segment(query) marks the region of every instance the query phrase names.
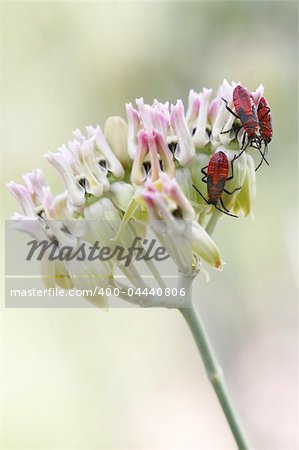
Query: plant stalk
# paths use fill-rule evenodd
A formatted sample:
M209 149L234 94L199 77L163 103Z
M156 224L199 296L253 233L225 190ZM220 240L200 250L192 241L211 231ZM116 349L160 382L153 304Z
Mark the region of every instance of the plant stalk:
M222 214L218 211L215 208L214 210L210 219L210 220L205 229L206 229L207 233L211 236L213 233L217 224L219 219L220 219Z
M231 401L223 376L222 370L217 361L211 344L202 321L192 302L190 302L190 307L182 308L180 310L186 321L192 333L197 346L202 358L209 379L215 391L237 445L239 450L248 450L252 449L248 441L239 419L236 411Z

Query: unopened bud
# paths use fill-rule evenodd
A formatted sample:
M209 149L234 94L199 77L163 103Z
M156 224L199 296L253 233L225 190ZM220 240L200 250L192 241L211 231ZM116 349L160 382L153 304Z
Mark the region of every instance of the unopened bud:
M255 200L256 194L256 175L254 162L251 156L247 154L247 161L246 172L242 187L242 188L236 198L236 207L242 210L245 217L249 215L253 215L252 210L253 212L253 205Z
M130 166L131 162L132 162L127 150L128 126L126 122L122 117L118 116L113 116L108 118L105 124L104 132L106 140L108 144L113 151L115 155L125 169Z
M216 269L222 270L223 266L221 255L218 248L212 239L202 226L197 223L193 221L192 228L192 248L193 252L197 255L204 261L208 264L212 265Z
M128 207L130 202L134 196L135 190L131 184L121 181L119 182L115 182L110 185L110 188L109 195L114 204L122 211L126 211Z

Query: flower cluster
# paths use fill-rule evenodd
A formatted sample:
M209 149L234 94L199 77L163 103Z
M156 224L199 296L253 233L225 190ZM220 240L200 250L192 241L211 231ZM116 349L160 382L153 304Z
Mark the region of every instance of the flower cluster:
M98 241L113 246L119 243L130 245L136 236L146 236L147 227L151 227L176 262L180 272L187 273L191 265L193 275L197 273L202 261L220 270L223 264L219 249L210 236L215 223L223 214L207 200L207 182L201 170L208 166L211 156L216 153L224 152L230 165L234 159L234 174L225 185L226 191L234 191L233 195L223 192L220 197L226 209L234 214L251 215L255 195L255 173L254 162L247 150L256 151L249 146L245 151L240 151L244 141L244 131L241 126L236 134L234 127L236 118L227 107L233 108L233 92L237 84L224 81L213 99L211 89L204 89L201 93L190 90L186 112L181 99L173 105L155 100L150 106L141 99L137 99L135 108L131 103L126 105L126 121L120 117L109 117L104 128L88 126L83 134L80 130L73 131L73 139L59 148L56 153L49 153L44 156L61 176L65 190L61 194L53 195L41 171L37 170L24 175L24 185L9 182L8 188L20 205L23 213L14 215L18 228L40 240L46 236L62 246L70 243L74 249L84 242ZM98 285L116 285L115 272L119 268L133 285L146 285L133 263L127 268L115 261L85 261L75 267L72 262L53 261L44 267L49 285L59 285L65 288ZM190 238L191 258L187 258L187 251L184 245L187 229L191 231ZM251 96L256 106L264 93L261 85ZM150 270L158 277L156 268L151 266ZM101 219L101 227L95 225ZM96 299L100 304L103 298Z

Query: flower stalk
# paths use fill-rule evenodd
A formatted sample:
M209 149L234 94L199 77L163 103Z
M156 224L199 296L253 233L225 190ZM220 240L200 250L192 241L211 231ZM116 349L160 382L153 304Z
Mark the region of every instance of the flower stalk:
M213 348L206 331L205 327L193 302L190 296L188 307L181 308L179 309L187 323L190 329L204 364L206 372L216 394L234 438L239 450L249 450L253 448L250 445L235 408L230 398L225 382L222 369L217 360ZM188 282L192 283L191 278Z

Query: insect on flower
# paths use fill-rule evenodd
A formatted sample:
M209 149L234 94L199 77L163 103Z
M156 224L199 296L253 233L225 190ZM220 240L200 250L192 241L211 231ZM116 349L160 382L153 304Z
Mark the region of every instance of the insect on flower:
M207 187L208 199L206 199L200 191L193 185L195 189L199 194L206 202L208 204L212 204L218 210L223 213L233 217L238 217L238 216L231 214L225 206L221 197L222 193L224 192L230 195L237 191L241 189L241 187L236 188L232 191L228 191L225 187L225 183L230 180L234 177L233 163L240 156L242 152L235 156L231 161L231 176L228 177L229 166L229 162L227 157L225 153L220 151L212 155L210 159L209 164L201 169L202 174L204 175L202 179L203 182L207 183ZM223 209L219 208L217 205L218 201L219 201Z
M269 165L269 164L265 157L265 152L261 152L261 139L258 133L260 126L258 111L254 103L252 95L245 87L239 85L235 87L233 94L233 102L236 113L228 106L228 102L223 98L221 99L225 102L227 110L241 121L241 126L233 129L236 130L236 138L237 138L239 131L243 128L245 132L244 135L241 147L241 154L245 151L248 146L258 149L262 157L262 159L256 170L259 168L263 160ZM246 144L246 136L248 140Z
M259 120L260 134L259 141L260 139L260 144L264 143L265 148L263 154L264 156L267 152L268 143L270 143L273 135L272 119L271 110L269 105L264 97L262 97L259 102L257 110L258 120ZM257 170L263 162L264 158L262 158L260 163L255 170Z

